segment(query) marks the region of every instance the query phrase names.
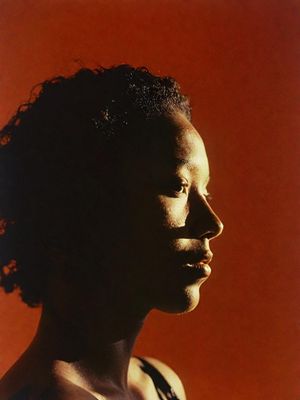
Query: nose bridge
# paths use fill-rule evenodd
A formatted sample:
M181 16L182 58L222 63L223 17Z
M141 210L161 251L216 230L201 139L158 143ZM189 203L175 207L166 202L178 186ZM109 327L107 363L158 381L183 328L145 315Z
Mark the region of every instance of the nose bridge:
M218 216L214 211L203 195L197 192L190 206L191 228L193 230L192 234L197 236L199 238L205 237L209 239L212 239L218 236L222 233L224 226L222 222Z

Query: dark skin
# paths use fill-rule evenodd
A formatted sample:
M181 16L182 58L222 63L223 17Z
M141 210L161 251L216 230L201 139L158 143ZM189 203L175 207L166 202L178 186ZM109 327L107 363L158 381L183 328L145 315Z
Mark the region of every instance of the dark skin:
M192 311L199 302L201 285L209 278L210 268L207 264L210 258L209 241L221 233L223 225L206 200L209 171L204 145L199 134L185 116L178 111L164 116L152 126L153 134L147 137L147 151L141 152L142 143L135 142L135 152L129 145L124 150L124 162L116 175L121 181L107 182L121 188L121 197L117 199L118 209L108 215L107 211L103 213L103 231L96 237L91 238L95 251L95 261L99 252L101 265L96 262L73 274L67 266L66 257L58 252L56 256L56 266L51 276L37 334L26 352L4 378L0 386L0 398L9 398L23 388L30 387L31 399L36 400L46 391L49 399L64 400L78 399L87 400L97 399L116 400L158 400L158 395L150 377L141 370L139 360L131 356L134 343L147 315L154 308L171 313L182 313ZM184 389L178 377L170 368L156 360L150 360L167 379L181 400L185 399Z

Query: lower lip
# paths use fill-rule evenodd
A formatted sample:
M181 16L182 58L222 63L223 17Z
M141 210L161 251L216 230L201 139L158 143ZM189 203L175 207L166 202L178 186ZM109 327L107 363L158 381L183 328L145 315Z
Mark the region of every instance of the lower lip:
M193 280L203 279L207 279L210 275L211 273L211 269L209 265L207 264L198 264L194 265L186 264L182 266L181 270L186 277L190 277Z

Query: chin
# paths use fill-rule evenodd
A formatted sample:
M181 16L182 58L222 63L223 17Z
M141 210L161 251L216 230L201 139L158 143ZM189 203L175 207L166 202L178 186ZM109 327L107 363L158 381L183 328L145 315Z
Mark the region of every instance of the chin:
M199 303L200 299L200 290L199 285L190 285L182 289L170 292L167 298L162 301L157 307L160 311L177 314L184 314L192 311L196 308Z

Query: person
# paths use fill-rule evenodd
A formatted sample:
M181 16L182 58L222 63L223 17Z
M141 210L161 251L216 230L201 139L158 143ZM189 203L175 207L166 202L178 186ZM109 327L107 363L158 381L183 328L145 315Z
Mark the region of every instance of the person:
M60 76L44 82L34 91L28 103L22 105L1 132L0 174L1 190L0 200L1 232L0 243L1 285L6 292L18 290L23 301L31 307L41 305L42 311L39 326L30 346L2 379L0 386L0 399L21 400L32 399L65 400L120 399L125 400L186 399L184 389L179 377L171 368L157 359L132 357L133 346L148 313L153 309L179 314L193 310L198 304L201 286L210 275L211 253L208 242L220 234L223 228L222 223L209 204L208 193L209 167L203 141L191 121L191 108L187 97L181 93L179 85L173 78L155 76L144 67L135 68L126 64L109 68L81 69L69 77Z

